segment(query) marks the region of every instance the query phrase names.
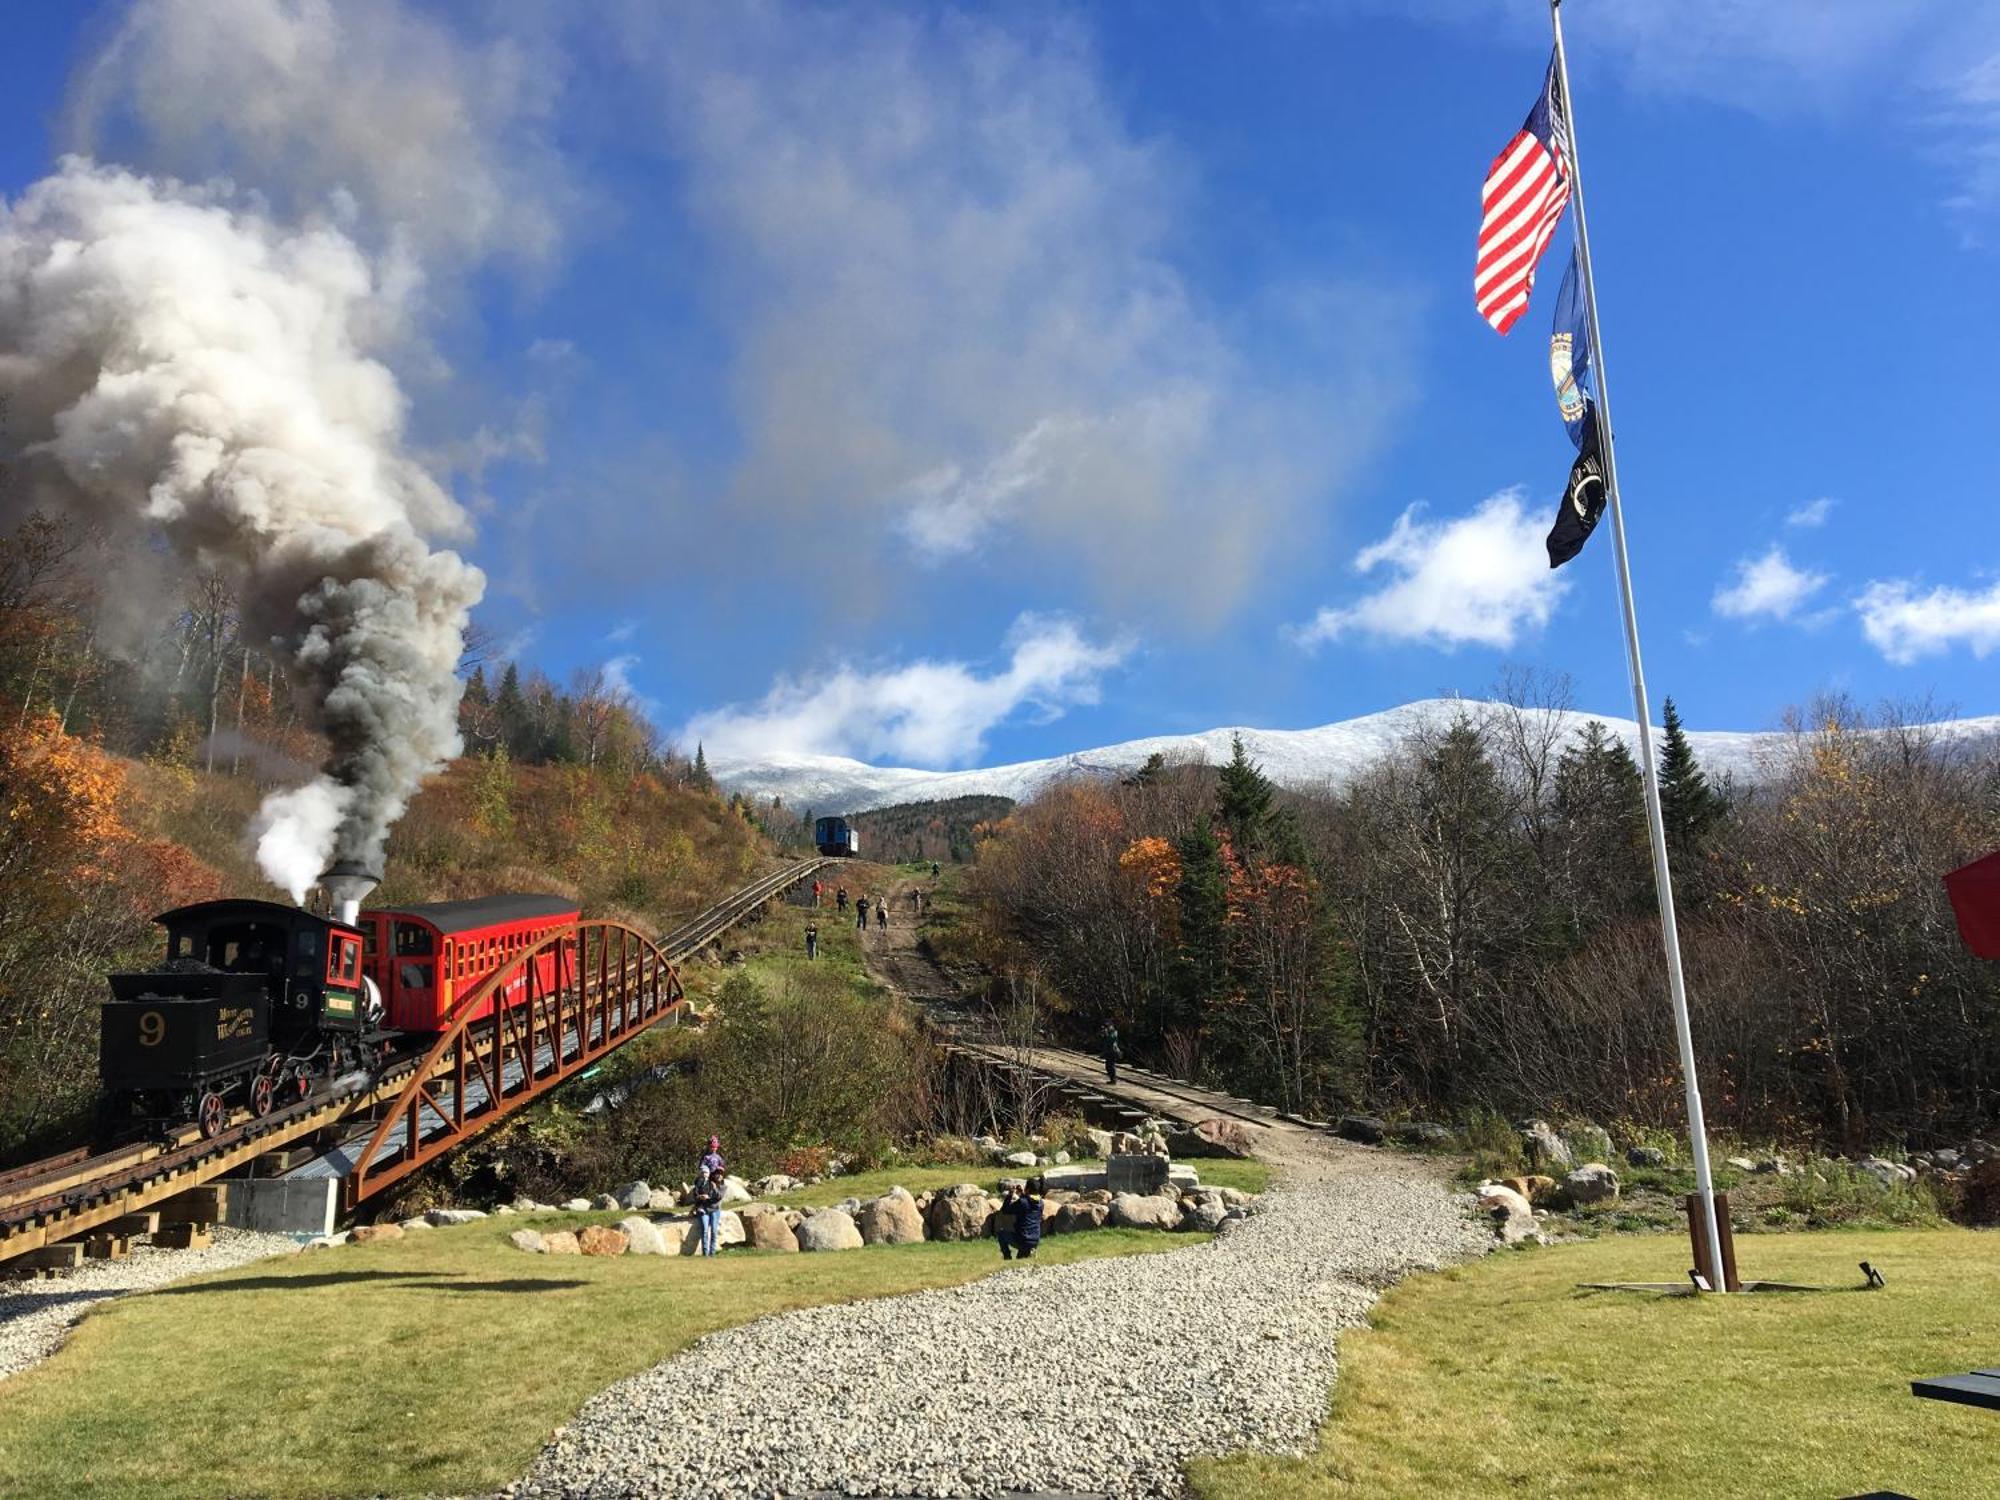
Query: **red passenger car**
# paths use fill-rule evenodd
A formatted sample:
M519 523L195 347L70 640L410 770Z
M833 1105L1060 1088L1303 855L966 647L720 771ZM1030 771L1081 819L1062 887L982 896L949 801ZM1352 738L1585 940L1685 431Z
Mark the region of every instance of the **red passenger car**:
M358 922L365 939L364 970L381 990L391 1028L418 1032L439 1032L448 1024L455 998L550 935L579 921L580 909L577 901L552 895L510 894L362 911ZM553 950L534 959L537 994L555 987L557 977ZM528 987L525 967L499 993L508 1005L527 999ZM492 999L481 1004L473 1019L492 1015Z

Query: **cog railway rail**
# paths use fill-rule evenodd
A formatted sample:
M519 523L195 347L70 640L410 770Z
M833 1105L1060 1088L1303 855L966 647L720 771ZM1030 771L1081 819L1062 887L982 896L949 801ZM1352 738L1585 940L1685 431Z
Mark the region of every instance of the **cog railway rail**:
M675 966L832 861L817 857L797 861L752 883L654 942L634 929L609 921L579 921L552 934L457 997L453 1021L425 1050L394 1056L376 1076L349 1075L305 1099L258 1117L239 1109L210 1137L191 1123L164 1136L102 1148L78 1147L0 1173L0 1269L36 1252L81 1251L78 1236L110 1237L157 1230L162 1222L200 1223L214 1219L213 1179L304 1146L344 1157L342 1201L348 1209L569 1080L636 1035L688 1006ZM475 1021L487 1001L509 984L526 985L526 999ZM555 982L545 988L536 979L552 956Z

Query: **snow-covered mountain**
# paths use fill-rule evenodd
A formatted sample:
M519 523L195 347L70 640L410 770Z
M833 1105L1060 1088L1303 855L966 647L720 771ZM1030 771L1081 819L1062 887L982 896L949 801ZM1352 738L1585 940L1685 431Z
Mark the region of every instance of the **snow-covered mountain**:
M1414 731L1443 726L1462 711L1477 717L1499 706L1460 699L1426 699L1346 721L1296 731L1225 727L1194 734L1151 737L1051 758L980 769L944 771L874 766L844 757L817 755L774 756L751 762L714 761L713 771L723 786L763 800L779 795L787 806L819 812L858 812L906 803L995 794L1022 802L1059 779L1075 776L1115 776L1133 771L1158 752L1170 761L1223 763L1230 757L1232 736L1240 734L1251 757L1279 784L1296 788L1338 785L1388 755ZM1785 735L1779 732L1689 731L1689 739L1708 774L1751 784ZM1950 721L1936 727L1946 736L1978 740L2000 739L2000 715ZM1595 717L1637 753L1637 726L1634 720L1571 711L1564 716L1570 734Z

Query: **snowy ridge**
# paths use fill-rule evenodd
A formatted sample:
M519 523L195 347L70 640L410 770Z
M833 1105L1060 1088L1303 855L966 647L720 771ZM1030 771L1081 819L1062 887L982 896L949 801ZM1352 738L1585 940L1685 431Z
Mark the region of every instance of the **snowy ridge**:
M985 794L1026 801L1053 782L1075 776L1110 777L1134 771L1156 752L1171 762L1222 764L1230 757L1232 736L1240 734L1252 759L1277 783L1294 788L1338 786L1383 759L1416 730L1443 728L1461 711L1477 718L1501 705L1463 699L1426 699L1350 720L1296 731L1224 727L1193 734L1156 736L1050 758L987 768L946 771L876 766L843 757L818 755L771 756L752 762L715 761L713 772L725 787L765 801L778 795L787 806L819 812L857 812L915 802ZM1784 732L1689 731L1689 740L1708 775L1747 784L1759 780L1773 752L1788 738ZM2000 715L1947 721L1934 727L1947 738L1977 741L2000 739ZM1637 755L1637 721L1572 711L1562 714L1570 736L1595 718Z

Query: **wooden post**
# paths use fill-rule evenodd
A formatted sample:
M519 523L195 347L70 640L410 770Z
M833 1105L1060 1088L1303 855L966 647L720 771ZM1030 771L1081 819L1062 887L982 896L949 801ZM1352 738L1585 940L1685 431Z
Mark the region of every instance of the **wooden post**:
M1727 1193L1716 1193L1714 1199L1720 1258L1727 1286L1713 1289L1736 1293L1742 1290L1735 1259ZM1705 1219L1701 1199L1698 1194L1685 1195L1684 1205L1689 1218L1691 1242L1697 1267L1707 1267L1715 1263L1709 1258Z

